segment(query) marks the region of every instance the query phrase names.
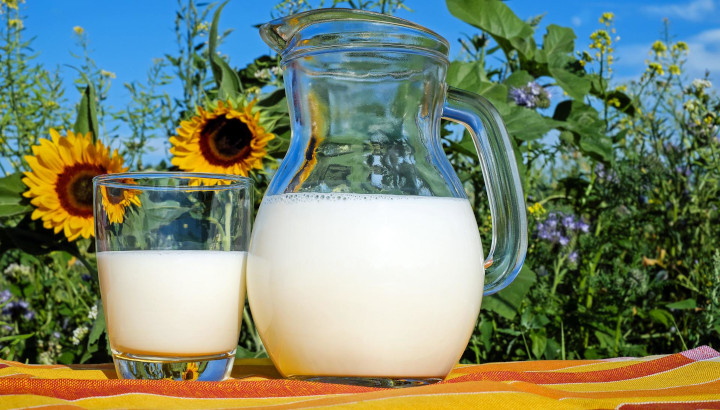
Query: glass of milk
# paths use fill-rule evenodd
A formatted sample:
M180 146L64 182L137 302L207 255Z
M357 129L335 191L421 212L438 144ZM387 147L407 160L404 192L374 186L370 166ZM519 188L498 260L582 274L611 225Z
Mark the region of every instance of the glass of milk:
M230 175L183 173L123 173L97 176L94 180L94 208L97 261L103 306L110 346L118 377L125 379L159 379L216 381L226 379L231 371L239 336L245 297L245 268L252 214L252 184L251 179Z

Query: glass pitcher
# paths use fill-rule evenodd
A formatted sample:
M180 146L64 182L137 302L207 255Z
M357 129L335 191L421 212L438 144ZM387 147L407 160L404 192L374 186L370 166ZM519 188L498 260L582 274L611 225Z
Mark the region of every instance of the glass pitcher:
M292 130L290 147L267 191L257 215L248 258L247 284L249 303L260 336L277 369L286 377L363 385L400 386L430 383L443 379L461 357L476 324L483 294L491 294L510 284L521 268L527 247L525 206L513 149L498 112L482 97L445 85L449 46L446 40L430 30L398 18L370 12L328 8L285 17L261 26L261 37L281 55ZM441 149L440 118L460 122L470 131L480 156L492 217L493 236L489 254L485 261L474 214L462 185Z

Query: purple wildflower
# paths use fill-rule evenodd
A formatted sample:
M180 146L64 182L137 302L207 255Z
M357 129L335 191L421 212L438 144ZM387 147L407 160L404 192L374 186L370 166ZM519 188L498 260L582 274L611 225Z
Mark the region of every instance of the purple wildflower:
M54 338L59 339L61 338L61 333L56 331L57 332L53 332L52 335Z
M82 280L87 282L91 281L92 277L90 274L83 274L81 277Z
M576 224L576 219L574 215L567 215L562 218L562 225L567 229L574 229L574 228Z
M558 244L562 246L567 246L570 242L573 235L577 232L585 233L589 232L589 225L583 219L571 214L566 214L559 212L551 212L545 220L537 224L536 229L536 233L538 238L545 240L553 244Z
M597 163L595 167L595 172L598 178L603 181L614 183L618 183L619 181L617 175L615 171L611 169L607 170L606 169L603 163Z
M579 255L578 251L576 250L574 250L568 254L568 259L571 263L575 263L578 261Z
M530 108L534 108L535 104L535 98L523 88L513 88L509 92L510 96L515 103L519 106Z
M574 230L579 231L584 233L588 233L589 231L589 224L588 224L581 218L575 223Z
M677 166L675 170L677 174L682 175L686 176L684 177L689 177L691 174L691 170L689 166L687 165L685 166Z
M1 313L4 315L17 316L21 316L28 320L32 320L35 316L35 312L29 309L29 303L24 300L19 300L17 301L11 301L6 304L2 309ZM3 293L2 297L6 296Z
M2 304L6 302L10 299L11 295L10 291L7 289L3 289L5 290L0 291L0 304Z
M550 106L550 93L543 87L536 82L532 81L523 86L518 88L516 87L511 88L509 94L511 98L517 105L529 108L546 108Z

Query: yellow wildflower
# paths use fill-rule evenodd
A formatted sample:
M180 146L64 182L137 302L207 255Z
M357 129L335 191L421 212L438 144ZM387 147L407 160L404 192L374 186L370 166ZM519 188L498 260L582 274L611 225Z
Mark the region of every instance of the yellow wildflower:
M74 33L79 36L83 35L84 31L84 28L80 26L74 26L73 29Z
M614 13L610 12L604 12L599 19L599 22L608 26L611 24L614 19Z
M689 51L689 48L687 44L683 41L679 41L674 44L673 43L672 50L674 51L678 51L685 52Z
M24 2L24 0L19 0L21 1L15 0L0 0L0 4L5 5L9 8L11 9L18 10L18 4Z
M651 49L657 56L664 56L666 55L667 47L662 41L658 40L657 40L652 44Z
M538 216L543 215L546 211L544 208L541 203L537 202L527 208L531 215L536 216Z
M621 85L617 87L616 86L616 90L622 92L627 92L627 86L625 85Z
M670 74L675 75L680 75L681 71L679 67L675 64L673 64L668 67Z
M618 108L621 106L620 100L617 98L614 97L608 100L608 105Z
M656 73L659 75L664 75L664 71L662 66L660 63L656 62L650 62L648 65L648 72L652 73Z
M609 34L606 30L601 29L596 31L592 33L590 37L593 42L588 46L592 49L598 49L602 53L608 52L608 49L612 43L612 40Z
M116 74L113 72L108 71L104 70L101 70L101 76L108 77L112 79L114 79L116 78Z
M11 27L13 27L19 30L23 28L24 27L23 24L22 20L18 19L9 19L8 21L8 25Z

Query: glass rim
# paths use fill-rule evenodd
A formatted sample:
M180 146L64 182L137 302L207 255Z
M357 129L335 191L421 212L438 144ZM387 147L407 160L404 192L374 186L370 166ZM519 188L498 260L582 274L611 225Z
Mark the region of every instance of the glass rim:
M183 172L129 172L102 174L95 176L92 180L94 186L100 186L124 189L156 191L218 191L238 189L241 188L246 189L252 187L253 181L251 178L238 175L211 173ZM187 185L173 186L166 185L162 186L134 183L124 182L129 179L136 181L142 179L158 180L161 179L170 179L185 180L194 178L207 179L219 181L230 181L230 184L214 185L205 185L191 186Z

